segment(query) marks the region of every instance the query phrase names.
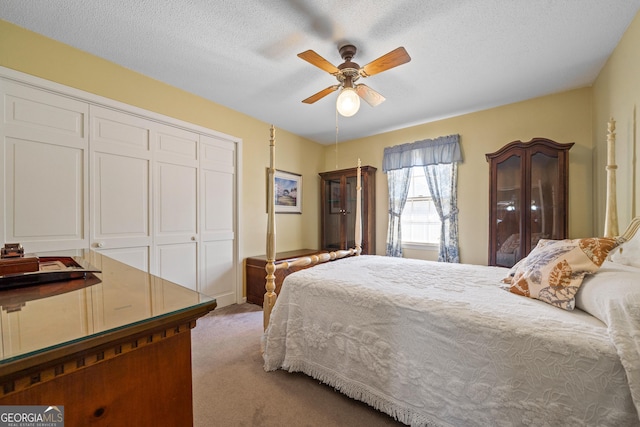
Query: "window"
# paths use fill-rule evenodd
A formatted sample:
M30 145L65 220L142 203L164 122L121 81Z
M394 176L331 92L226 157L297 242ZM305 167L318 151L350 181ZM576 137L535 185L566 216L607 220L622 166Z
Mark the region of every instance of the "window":
M438 244L440 240L441 221L437 212L430 193L423 167L411 167L410 183L407 200L401 216L402 238L402 243L434 244Z

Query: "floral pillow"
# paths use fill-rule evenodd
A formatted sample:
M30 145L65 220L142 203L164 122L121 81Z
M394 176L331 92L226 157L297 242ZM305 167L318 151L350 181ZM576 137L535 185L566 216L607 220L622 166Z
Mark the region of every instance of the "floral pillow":
M612 238L587 238L583 239L550 240L541 239L537 245L521 263L517 264L514 275L504 280L509 284L509 292L540 300L566 310L573 310L575 306L575 296L586 274L596 272L605 260L609 252L617 246L618 242Z

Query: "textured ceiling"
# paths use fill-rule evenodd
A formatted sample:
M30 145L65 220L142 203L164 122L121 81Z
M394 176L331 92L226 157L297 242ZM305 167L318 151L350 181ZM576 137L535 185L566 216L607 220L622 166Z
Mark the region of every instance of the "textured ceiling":
M356 116L338 119L339 142L575 88L591 85L640 7L640 0L328 0L117 0L99 1L77 0L0 0L0 18L116 63L325 145L336 142L335 92L310 106L300 101L337 82L334 77L295 56L310 48L335 65L342 63L336 47L346 41L358 46L355 62L363 65L402 45L412 57L411 62L360 81L382 94L387 100L374 109L364 102Z

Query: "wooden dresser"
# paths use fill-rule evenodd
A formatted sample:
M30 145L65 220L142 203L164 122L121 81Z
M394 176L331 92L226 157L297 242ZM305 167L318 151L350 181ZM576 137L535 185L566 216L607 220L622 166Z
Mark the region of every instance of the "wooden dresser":
M262 306L264 299L266 279L266 272L265 268L267 259L265 254L260 256L250 257L246 259L245 267L246 275L246 288L247 302ZM322 250L306 249L297 250L277 253L275 258L276 264L287 261L293 260L297 258L327 252ZM291 271L276 270L275 274L276 294L279 294L284 279Z
M217 307L215 299L134 268L92 251L84 251L84 259L102 271L83 278L12 289L3 289L0 293L0 338L3 345L0 354L0 405L57 405L64 408L64 423L68 426L97 426L152 425L193 426L191 350L191 329L196 326L196 320Z

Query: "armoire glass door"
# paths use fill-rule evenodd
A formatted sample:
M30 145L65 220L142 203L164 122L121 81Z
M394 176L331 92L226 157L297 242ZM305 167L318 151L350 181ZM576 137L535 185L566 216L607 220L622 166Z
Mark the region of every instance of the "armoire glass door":
M521 248L520 236L521 230L522 192L522 156L514 155L497 164L496 201L495 209L497 213L496 224L496 245L497 257L496 261L497 265L508 267L514 265L520 254Z
M340 249L342 219L344 212L342 191L340 179L330 179L324 181L324 191L325 197L324 201L325 205L323 210L324 216L323 220L325 225L323 228L323 241L325 245L324 249L332 251Z
M561 222L565 218L559 218L560 207L559 207L557 190L558 174L558 158L554 156L550 156L542 152L538 152L531 157L531 181L530 222L531 236L530 247L534 248L540 239L559 239L563 238L564 232Z

